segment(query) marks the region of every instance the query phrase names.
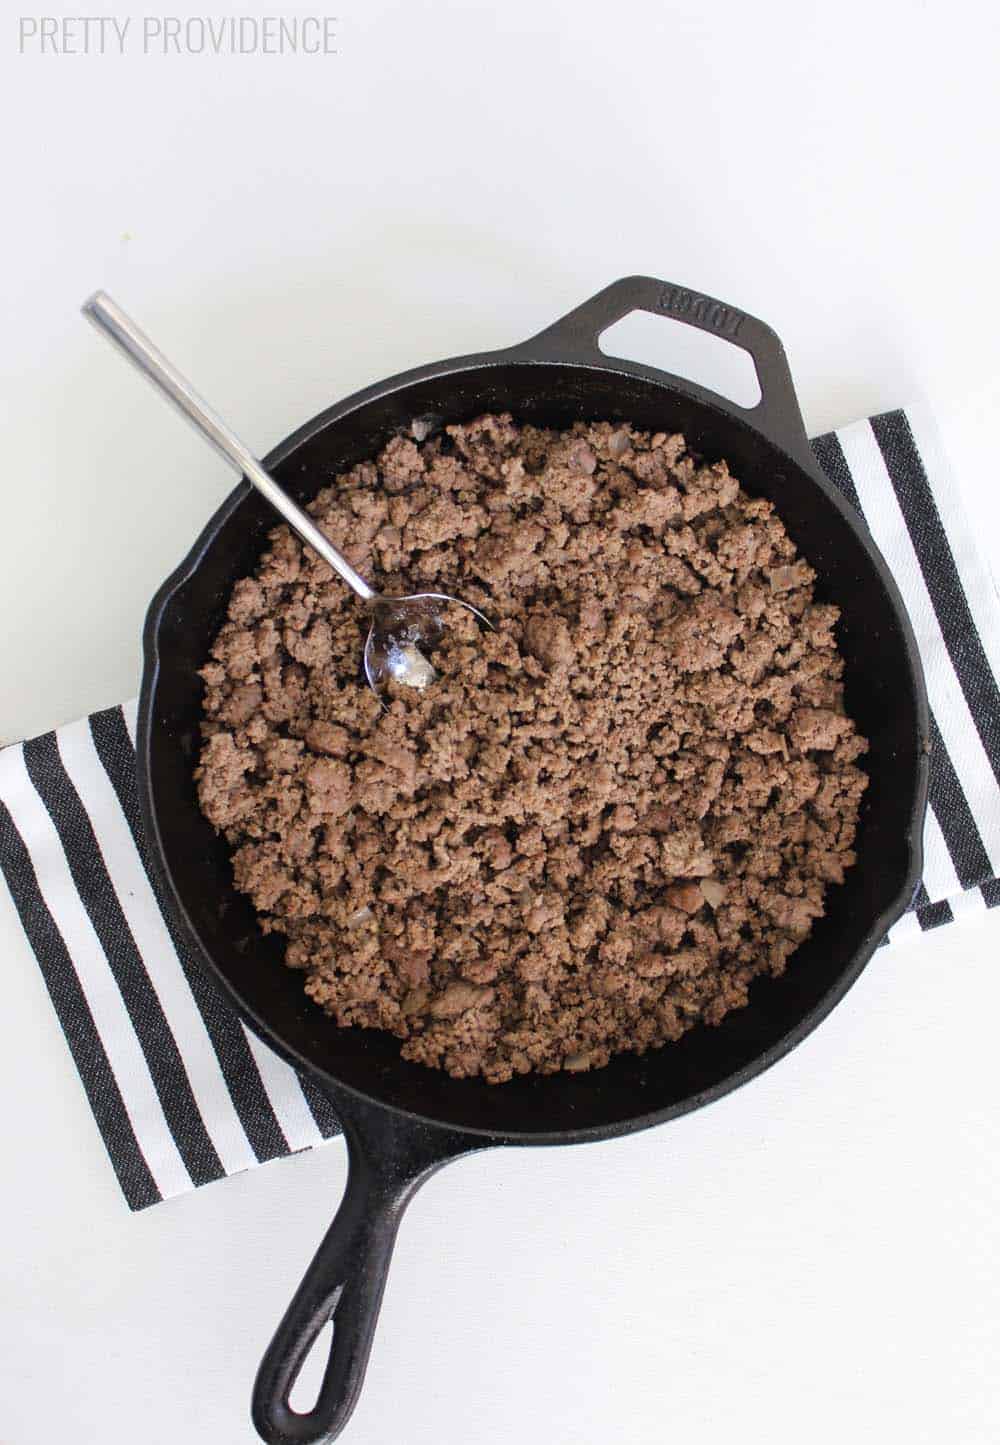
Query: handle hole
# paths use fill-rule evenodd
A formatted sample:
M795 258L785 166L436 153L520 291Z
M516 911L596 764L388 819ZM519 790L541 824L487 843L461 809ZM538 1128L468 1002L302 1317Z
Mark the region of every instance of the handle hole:
M316 1406L332 1345L334 1322L330 1320L321 1329L310 1347L289 1393L288 1401L292 1410L300 1414L309 1414Z
M598 339L599 348L605 355L636 361L662 369L707 388L747 409L756 406L762 397L753 357L741 347L721 337L675 319L638 310L631 313L605 330Z

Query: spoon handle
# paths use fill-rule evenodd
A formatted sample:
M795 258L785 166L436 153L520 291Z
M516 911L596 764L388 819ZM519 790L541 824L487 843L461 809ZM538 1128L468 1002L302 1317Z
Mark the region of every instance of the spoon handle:
M97 290L82 306L82 313L117 346L126 356L191 423L232 467L254 485L300 537L340 576L362 601L370 602L377 594L321 531L309 515L288 496L246 446L196 392L189 383L106 293Z

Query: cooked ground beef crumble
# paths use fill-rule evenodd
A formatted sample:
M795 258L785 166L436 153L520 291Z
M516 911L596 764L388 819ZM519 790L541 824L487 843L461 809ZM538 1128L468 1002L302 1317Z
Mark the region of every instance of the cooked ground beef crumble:
M835 607L814 602L813 575L767 501L746 496L724 462L703 466L680 437L597 422L546 432L499 415L391 441L376 460L362 463L321 491L309 509L354 565L386 593L448 590L483 608L497 628L487 633L457 608L433 661L441 679L423 694L395 686L383 712L359 670L368 618L342 583L281 525L253 576L238 582L206 668L204 742L197 778L202 811L232 846L235 885L252 899L264 930L284 933L288 966L304 971L306 992L339 1023L387 1030L403 1040L404 1058L499 1084L516 1074L599 1068L618 1050L645 1051L745 1004L755 975L781 973L849 866L865 775L855 764L867 745L844 712Z

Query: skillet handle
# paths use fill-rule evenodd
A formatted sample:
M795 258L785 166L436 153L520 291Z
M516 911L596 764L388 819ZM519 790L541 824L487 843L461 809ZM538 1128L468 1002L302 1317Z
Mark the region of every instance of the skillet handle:
M776 446L812 468L816 462L809 445L784 349L778 336L766 323L714 298L649 276L635 275L619 279L522 344L511 349L511 354L533 360L608 365L608 357L598 345L602 332L637 309L677 320L727 341L747 351L754 363L762 397L754 407L744 408L695 383L640 363L622 360L619 364L631 373L661 382L668 375L671 384L693 396L744 418Z
M356 1405L363 1382L398 1226L405 1208L422 1183L451 1158L486 1147L479 1137L429 1127L376 1110L345 1106L339 1095L336 1103L342 1119L348 1151L349 1178L341 1205L266 1351L254 1385L251 1410L254 1426L267 1445L324 1445L339 1436ZM330 1352L317 1401L307 1413L293 1410L288 1399L309 1350L324 1325L332 1319L335 1327Z

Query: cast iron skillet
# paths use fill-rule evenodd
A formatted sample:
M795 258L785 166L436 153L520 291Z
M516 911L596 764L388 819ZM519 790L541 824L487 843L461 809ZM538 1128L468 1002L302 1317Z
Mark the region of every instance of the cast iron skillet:
M307 502L333 474L375 454L392 435L426 412L460 423L484 412L509 410L517 419L561 428L578 419L627 420L650 430L680 430L708 460L726 458L748 491L773 499L792 536L819 574L818 594L840 606L848 708L870 742L870 778L858 840L859 861L781 980L758 979L748 1007L645 1056L622 1055L596 1073L522 1078L498 1087L453 1079L400 1059L396 1040L373 1031L339 1030L303 994L300 975L282 967L280 940L260 934L249 902L232 888L228 850L199 813L191 774L198 748L201 687L197 672L222 621L232 584L253 569L275 517L244 481L227 499L151 604L144 633L145 661L138 725L138 773L144 820L162 887L196 955L245 1020L295 1066L308 1071L329 1094L343 1123L350 1160L345 1197L263 1360L253 1393L253 1423L271 1445L331 1440L342 1429L360 1392L399 1218L418 1186L450 1158L495 1145L573 1143L612 1137L659 1124L713 1100L771 1066L820 1022L854 982L888 928L908 906L919 878L927 781L928 713L917 649L896 588L868 533L822 474L809 447L781 343L763 322L704 296L644 276L619 280L530 340L509 349L443 361L380 382L326 410L274 450L265 463L296 499ZM698 386L644 365L609 358L597 348L602 331L635 309L667 315L728 339L749 352L756 366L763 399L752 409L739 408ZM313 1340L332 1315L336 1329L318 1401L307 1414L290 1409L289 1392Z

